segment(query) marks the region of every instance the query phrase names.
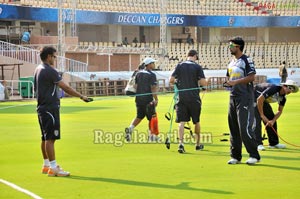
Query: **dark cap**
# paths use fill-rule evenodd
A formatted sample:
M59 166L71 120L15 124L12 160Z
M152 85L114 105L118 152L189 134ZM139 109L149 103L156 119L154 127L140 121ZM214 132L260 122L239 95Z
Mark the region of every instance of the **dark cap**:
M198 52L195 50L189 50L188 55L189 56L193 57L194 56L196 55L197 57L197 61L198 59Z
M229 40L229 41L240 46L244 46L245 44L244 40L240 37L235 37Z

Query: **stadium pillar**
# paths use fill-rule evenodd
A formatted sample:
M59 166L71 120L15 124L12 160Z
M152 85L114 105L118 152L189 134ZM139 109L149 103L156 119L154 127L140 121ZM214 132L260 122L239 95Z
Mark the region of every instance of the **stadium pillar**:
M108 40L111 42L115 41L113 42L118 43L122 43L122 27L119 25L110 25L108 26L109 30L108 29L109 35L108 33L109 37Z
M168 59L166 59L166 55L168 55L167 44L167 7L167 0L160 0L160 48L161 48L163 53L161 55L161 65L160 69L166 70L165 69L167 65Z
M264 42L269 43L269 28L257 28L256 39L257 37L256 42L260 43Z
M210 28L209 31L209 42L214 43L219 43L220 41L221 36L221 32L220 28Z
M58 46L57 51L58 49L58 54L61 58L60 58L57 60L58 70L62 72L66 71L65 70L65 59L64 59L61 57L65 57L65 19L65 11L63 7L65 2L65 0L59 0L57 1L58 7Z
M71 6L71 10L70 25L71 36L74 37L78 36L77 35L77 27L76 16L77 0L72 0Z

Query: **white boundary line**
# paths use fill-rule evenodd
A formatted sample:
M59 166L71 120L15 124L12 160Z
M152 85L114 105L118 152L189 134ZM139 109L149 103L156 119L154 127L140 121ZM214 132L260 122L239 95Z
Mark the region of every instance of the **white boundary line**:
M1 107L0 110L9 109L10 108L14 108L22 106L34 105L32 104L20 104L18 105L9 106L5 107Z
M11 187L16 190L24 193L30 196L35 199L42 199L41 197L31 192L16 185L12 183L2 179L0 179L0 182L7 185L7 186Z

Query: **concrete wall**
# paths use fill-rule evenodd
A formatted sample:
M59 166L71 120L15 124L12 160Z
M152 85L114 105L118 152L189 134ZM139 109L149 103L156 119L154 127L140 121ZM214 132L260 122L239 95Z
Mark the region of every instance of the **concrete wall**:
M58 41L58 37L56 36L41 36L33 35L30 40L30 43L33 44L53 44L57 45ZM78 44L78 37L65 37L65 44L69 44L76 45Z
M93 72L94 71L130 71L134 70L139 66L140 62L140 55L138 54L113 54L112 56L106 55L99 55L95 53L78 53L74 52L76 53L66 53L66 57L72 59L86 63L88 63L89 68L88 70Z

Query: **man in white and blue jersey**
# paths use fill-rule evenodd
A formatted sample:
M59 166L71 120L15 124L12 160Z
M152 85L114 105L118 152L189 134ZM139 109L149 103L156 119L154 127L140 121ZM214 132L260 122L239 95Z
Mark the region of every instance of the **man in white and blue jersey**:
M261 131L262 130L261 121L265 124L268 137L269 144L269 148L277 148L282 149L287 147L283 144L280 144L277 130L277 121L281 115L284 107L286 103L286 95L289 95L290 93L294 93L298 92L299 88L296 83L292 80L287 80L287 81L278 85L268 83L264 83L256 85L254 89L255 99L255 112L256 126L255 130L256 138L258 146L258 150L265 150L262 140ZM278 108L276 113L274 113L270 104L271 103L278 103Z
M229 49L232 55L234 56L231 62L229 63L226 76L228 77L228 81L226 82L226 86L231 87L230 92L230 99L228 115L228 122L230 131L231 153L231 158L228 162L228 164L236 164L241 163L242 155L242 143L244 143L246 149L249 154L249 159L245 162L248 164L254 164L260 161L260 156L258 152L257 147L253 126L254 122L254 109L253 105L254 99L253 86L253 82L255 78L256 71L255 70L254 63L251 58L243 54L243 51L245 43L243 39L239 37L235 37L229 41Z

